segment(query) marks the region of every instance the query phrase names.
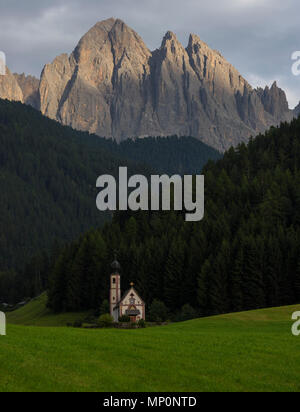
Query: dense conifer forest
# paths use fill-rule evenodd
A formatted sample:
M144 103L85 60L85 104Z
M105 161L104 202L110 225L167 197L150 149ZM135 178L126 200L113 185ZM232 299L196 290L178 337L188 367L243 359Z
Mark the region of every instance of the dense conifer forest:
M123 267L122 278L123 290L132 280L149 307L155 298L164 302L171 314L179 313L182 307L188 303L194 309L196 316L202 316L272 306L291 304L300 302L300 119L269 130L266 134L227 152L222 160L208 163L204 170L205 178L206 210L204 220L198 223L186 223L182 215L175 213L120 213L115 215L113 222L102 229L91 231L63 249L56 258L49 274L49 305L55 311L95 309L108 297L110 266L114 249L119 250L119 259Z
M117 145L110 140L107 143L113 152L117 152L119 156L123 156L127 159L147 165L160 174L166 174L171 175L178 174L182 175L189 174L199 174L206 164L208 160L217 160L222 157L220 153L195 138L189 137L179 137L173 136L171 137L150 137L142 139L128 140L124 141Z
M14 301L34 294L46 285L44 272L48 270L48 261L60 244L69 243L88 230L101 227L110 217L99 212L96 208L96 178L102 174L117 175L119 166L129 166L129 173L139 173L148 174L157 170L169 174L175 172L177 163L179 168L177 172L190 173L200 172L207 160L220 158L220 153L193 138L149 138L134 142L126 141L119 145L113 141L73 130L43 116L31 107L19 103L0 100L0 251L0 301ZM23 271L25 266L29 277L35 278L34 282L24 281Z
M118 257L122 265L122 285L123 291L132 280L149 307L154 300L163 301L172 316L178 316L187 303L196 316L202 316L300 302L300 119L276 128L272 128L265 134L226 152L221 160L208 162L204 169L205 179L205 219L197 223L186 223L183 214L172 212L159 212L115 213L112 222L108 222L102 227L94 227L76 240L62 245L54 244L50 252L39 253L16 273L1 273L0 278L0 299L14 301L22 298L36 295L47 288L49 305L55 312L91 309L97 311L108 297L110 266L114 250L118 249ZM58 175L56 181L66 175L77 176L75 169L68 173L69 150L74 157L85 154L85 147L91 149L91 157L97 163L96 143L91 137L84 146L80 140L80 155L72 147L71 140L74 132L48 120L49 139L46 146L55 145L61 155L51 161L63 168L64 172ZM4 110L0 110L1 130L10 127L11 140L0 135L9 155L7 160L4 149L1 158L1 165L12 171L24 164L20 153L26 153L21 143L32 135L28 122L28 132L18 130L18 117L16 113L14 121ZM17 175L20 180L31 179L34 174L27 171L35 167L39 156L34 156ZM53 142L52 138L58 131L51 133L51 127L70 133L68 142L63 139ZM111 168L115 167L115 157L111 157L111 143L103 140L106 150L103 160L111 159ZM88 173L86 165L93 161L85 158L80 161L83 177ZM44 142L37 139L29 142L35 154L39 153L37 149ZM3 211L1 227L6 228L5 224L9 219L1 197ZM14 143L15 129L21 137L19 144ZM8 112L15 106L3 103ZM42 157L41 164L47 165L47 159ZM41 136L45 133L44 128L36 133ZM24 112L20 105L20 117L24 116ZM30 112L30 123L34 121ZM89 176L83 182L91 181ZM34 187L32 180L29 187Z

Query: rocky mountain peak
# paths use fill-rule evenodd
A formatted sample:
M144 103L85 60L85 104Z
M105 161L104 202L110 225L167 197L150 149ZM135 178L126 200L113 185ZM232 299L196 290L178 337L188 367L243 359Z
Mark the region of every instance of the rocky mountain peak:
M43 113L77 129L84 130L119 140L130 137L141 137L149 135L192 135L220 150L224 150L277 123L281 120L290 119L292 115L288 108L284 93L274 85L269 91L255 91L238 71L217 51L212 49L195 34L191 34L186 50L171 30L166 33L159 49L151 53L139 35L121 20L112 18L96 24L82 39L70 57L63 56L46 66L43 72L40 85L41 109Z
M120 21L122 20L112 17L105 20L99 21L90 29L92 30L95 28L100 28L105 29L109 32L115 24L118 21L122 23L124 22Z
M300 101L299 103L296 107L295 106L294 113L297 118L300 114Z
M4 75L0 75L0 98L5 99L7 99L13 101L19 101L24 102L23 93L19 84L17 80L13 74L12 74L8 68L6 68L6 74Z
M265 89L259 88L257 91L260 97L265 110L274 117L278 120L282 119L283 115L289 111L289 107L285 92L280 88L278 86L276 80L270 88L266 85Z
M195 34L191 34L186 50L173 32L168 31L162 40L161 47L153 52L149 50L140 36L120 19L111 18L95 24L81 39L71 55L62 54L44 67L38 89L39 106L42 113L73 128L120 140L133 137L179 135L193 136L222 151L241 142L284 120L291 120L293 116L300 112L300 105L293 111L289 110L285 93L274 83L271 88L253 89L240 73L217 51L212 49ZM0 78L0 96L16 100L27 101L37 86L37 82L24 77L5 76L5 80Z
M151 54L150 50L148 48L145 44L141 37L132 29L128 26L121 20L116 20L116 21L109 34L109 36L113 51L117 59L121 59L124 53L127 53L127 57L131 58L133 61L137 56L139 60L141 54L145 58L149 58Z
M198 53L201 51L202 53L206 53L211 50L207 44L201 40L199 36L195 34L190 34L188 44L187 50L191 53Z
M86 34L84 34L79 43L83 40L88 40L92 38L94 38L94 40L100 40L101 36L101 33L109 33L112 29L113 27L116 23L117 19L113 18L110 18L103 21L100 21L95 24Z
M24 103L25 103L32 106L37 109L39 109L39 81L40 80L35 77L30 75L26 76L24 73L20 74L14 73L14 77L15 77L21 89L22 90Z
M162 41L161 48L159 49L169 51L174 54L176 54L180 49L182 52L183 48L183 47L177 38L177 37L172 31L168 31L165 35Z
M162 43L164 44L168 42L168 41L172 41L177 42L177 36L173 33L175 32L170 31L167 31L163 39Z

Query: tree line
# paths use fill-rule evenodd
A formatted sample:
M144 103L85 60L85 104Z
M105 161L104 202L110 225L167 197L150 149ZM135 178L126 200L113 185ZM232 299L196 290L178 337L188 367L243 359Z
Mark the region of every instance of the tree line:
M135 142L124 142L120 145L113 141L74 130L45 117L40 112L20 103L0 100L0 251L0 277L8 290L9 277L11 285L15 284L13 271L21 272L26 264L38 254L49 253L55 241L63 244L70 242L93 227L101 227L111 216L100 213L95 206L97 177L102 174L109 174L117 176L119 165L128 166L130 173L148 174L157 167L168 173L172 171L177 163L182 171L192 173L197 165L202 168L209 158L216 158L220 156L218 152L195 139L186 138L182 141L176 137L143 139ZM150 165L143 165L146 157ZM186 152L182 150L182 144L186 145Z
M250 141L248 145L242 144L235 149L230 149L220 161L208 163L204 169L205 179L205 219L196 223L186 223L181 212L125 212L115 214L113 221L100 230L92 230L64 248L55 261L49 276L48 294L50 307L55 311L95 309L108 297L109 279L109 267L113 254L113 249L117 249L122 268L122 283L123 291L132 280L149 307L155 299L164 302L170 314L178 314L183 306L189 304L195 312L195 316L202 316L267 307L299 303L300 296L300 118L272 129Z

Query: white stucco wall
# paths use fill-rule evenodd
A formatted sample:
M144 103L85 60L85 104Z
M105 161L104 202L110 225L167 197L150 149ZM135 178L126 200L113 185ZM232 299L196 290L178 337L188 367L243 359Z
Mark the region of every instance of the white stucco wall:
M145 312L144 306L145 306L142 300L135 290L133 289L135 288L131 288L123 299L120 303L120 311L121 315L125 315L127 310L130 305L130 300L132 297L136 300L134 306L140 311L140 315L137 316L137 321L143 318L144 310ZM133 295L133 296L130 295L134 294Z

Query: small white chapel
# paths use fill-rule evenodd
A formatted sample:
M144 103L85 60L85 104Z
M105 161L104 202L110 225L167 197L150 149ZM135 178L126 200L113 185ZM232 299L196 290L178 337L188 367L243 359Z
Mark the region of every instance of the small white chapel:
M121 267L118 261L115 259L111 266L113 270L113 272L110 277L110 313L113 318L115 322L118 322L120 317L124 315L130 317L130 322L137 322L142 319L145 320L145 304L134 287L133 283L130 284L130 288L121 296L121 277L120 273Z

